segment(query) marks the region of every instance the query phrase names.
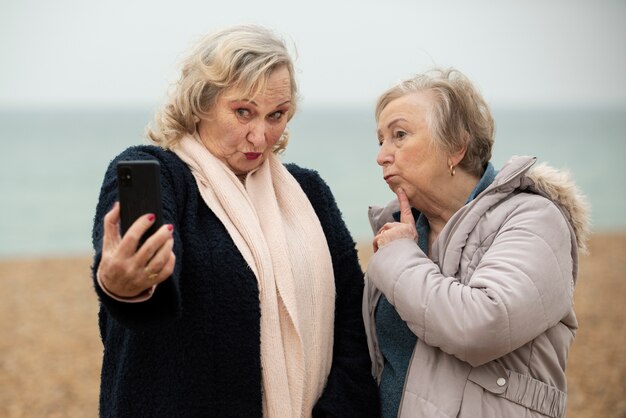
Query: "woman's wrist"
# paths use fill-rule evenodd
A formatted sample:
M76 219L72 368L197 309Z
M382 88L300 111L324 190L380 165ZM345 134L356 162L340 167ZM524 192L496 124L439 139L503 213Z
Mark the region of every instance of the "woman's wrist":
M136 303L143 302L149 300L152 296L157 285L155 285L139 293L138 295L134 296L124 297L126 296L120 296L116 294L107 288L102 280L101 275L99 269L96 274L97 283L104 293L113 299L120 302L131 303Z

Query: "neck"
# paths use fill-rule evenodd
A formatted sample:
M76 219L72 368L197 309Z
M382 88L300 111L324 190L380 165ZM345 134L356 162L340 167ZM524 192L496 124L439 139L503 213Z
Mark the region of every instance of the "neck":
M481 179L477 177L457 168L455 175L446 180L444 184L437 189L441 191L437 199L438 203L434 210L424 211L424 214L429 222L431 238L436 238L448 221L460 208L464 206L470 194Z

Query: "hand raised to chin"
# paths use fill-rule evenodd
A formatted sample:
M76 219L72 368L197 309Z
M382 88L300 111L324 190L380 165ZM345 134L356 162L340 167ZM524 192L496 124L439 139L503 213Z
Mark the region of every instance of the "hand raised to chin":
M399 188L395 191L400 205L400 222L396 222L386 223L377 233L373 240L373 248L375 253L379 249L397 239L407 238L417 242L418 235L415 225L415 220L412 213L410 204L407 196L403 189Z

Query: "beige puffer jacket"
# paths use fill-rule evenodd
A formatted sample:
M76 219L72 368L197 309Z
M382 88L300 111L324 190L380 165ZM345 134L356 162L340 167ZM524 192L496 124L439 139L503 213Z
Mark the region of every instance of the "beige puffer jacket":
M453 215L439 236L432 250L432 261L423 253L414 241L406 239L397 240L382 248L372 256L367 269L363 311L375 378L380 379L384 361L377 345L374 312L382 291L418 339L410 363L398 417L469 417L564 417L566 404L565 368L568 354L577 326L573 308L573 293L577 274L578 248L583 249L588 232L587 205L565 174L543 165L529 171L536 159L529 157L513 157L503 168L485 191ZM374 231L394 219L390 216L399 209L396 201L384 208L370 207L370 219Z

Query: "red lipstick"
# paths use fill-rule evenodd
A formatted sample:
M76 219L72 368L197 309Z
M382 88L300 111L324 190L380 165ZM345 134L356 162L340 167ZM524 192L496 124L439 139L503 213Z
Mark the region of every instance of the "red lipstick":
M262 155L262 153L252 152L251 152L244 153L244 154L247 160L254 160L258 158Z

